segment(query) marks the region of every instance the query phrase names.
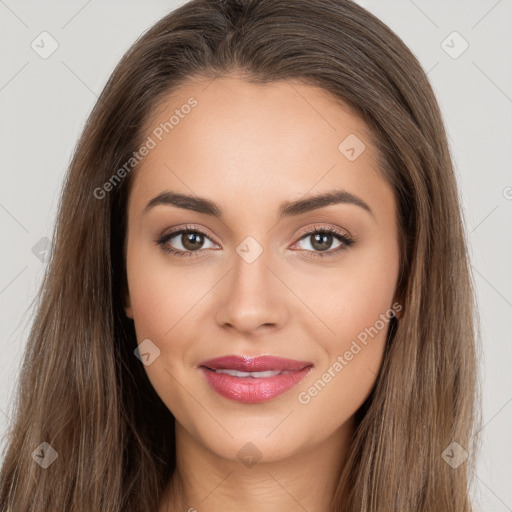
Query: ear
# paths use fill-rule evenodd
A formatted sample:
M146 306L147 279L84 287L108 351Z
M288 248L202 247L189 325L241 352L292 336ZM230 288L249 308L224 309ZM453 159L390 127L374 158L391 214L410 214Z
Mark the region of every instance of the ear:
M396 296L393 303L391 308L394 312L394 316L395 316L397 320L399 320L403 317L404 311L404 306L401 297Z
M124 300L125 305L124 307L126 316L131 319L133 319L133 312L130 299L129 292L126 292L125 295L125 302Z

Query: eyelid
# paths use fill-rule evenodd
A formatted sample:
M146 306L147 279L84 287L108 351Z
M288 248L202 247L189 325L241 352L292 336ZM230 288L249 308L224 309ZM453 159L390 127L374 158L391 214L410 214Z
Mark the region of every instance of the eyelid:
M352 240L351 235L347 231L337 227L333 227L329 225L324 225L314 224L313 226L309 226L301 230L297 236L300 240L304 235L308 235L314 232L319 231L323 231L342 236L348 239Z
M212 240L214 243L218 244L218 242L215 242L215 236L206 228L200 225L194 225L189 224L185 225L180 225L164 230L161 235L159 235L158 239L162 239L172 237L187 231L193 232L197 232Z

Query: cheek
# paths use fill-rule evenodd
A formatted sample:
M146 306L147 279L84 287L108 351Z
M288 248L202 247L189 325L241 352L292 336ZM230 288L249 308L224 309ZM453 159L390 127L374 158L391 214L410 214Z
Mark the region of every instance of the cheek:
M319 372L331 372L321 380L332 383L327 385L332 391L325 393L325 398L339 403L342 396L346 404L352 404L348 409L355 411L362 403L371 389L380 369L391 318L395 291L399 268L398 247L390 247L386 249L376 246L374 251L370 251L347 263L346 268L337 270L337 276L324 291L322 305L323 319L332 331L324 337L322 342L327 358Z
M394 272L389 273L383 268L376 272L370 270L362 276L355 272L352 276L343 280L342 290L338 292L336 300L337 311L332 307L330 312L335 331L343 333L343 339L354 338L376 324L378 328L383 329L380 320L381 315L388 314L393 302L396 281Z
M172 336L173 329L187 313L192 310L204 293L204 284L198 279L196 274L178 267L170 265L165 254L158 254L156 248L148 248L134 247L127 255L127 267L129 291L134 320L139 340L145 338L164 340Z
M297 397L305 423L310 422L310 429L316 428L314 436L309 441L313 443L331 433L348 420L357 411L367 398L375 382L381 366L390 322L395 286L395 271L393 266L386 268L380 264L362 273L356 270L349 276L345 274L339 277L332 285L324 303L328 305L324 311L326 316L322 317L333 332L316 341L322 344L326 355L314 376L300 387ZM314 418L323 417L321 425Z
M399 259L398 246L386 245L384 238L381 243L376 243L362 250L348 254L338 268L328 269L328 273L316 273L306 280L301 294L308 297L308 303L314 311L318 311L321 318L329 328L331 335L327 335L328 343L327 352L340 351L361 333L363 338L366 331L376 325L380 332L389 322L382 326L381 315L389 315L394 299L399 268Z
M144 369L153 387L162 400L173 413L176 408L184 407L184 398L181 393L179 382L183 382L187 379L182 373L181 362L189 357L190 343L189 337L194 315L194 307L201 295L197 284L189 285L192 280L190 273L182 272L166 263L164 257L139 247L135 247L127 254L127 270L130 299L135 329L138 343L148 339L158 347L160 353L149 365L145 365Z
M168 293L165 276L156 272L154 268L150 266L139 264L135 258L128 266L128 278L130 298L133 314L134 321L138 336L140 342L142 338L156 339L161 337L163 333L171 327L172 315L171 317L172 305L168 302L172 300L173 294Z

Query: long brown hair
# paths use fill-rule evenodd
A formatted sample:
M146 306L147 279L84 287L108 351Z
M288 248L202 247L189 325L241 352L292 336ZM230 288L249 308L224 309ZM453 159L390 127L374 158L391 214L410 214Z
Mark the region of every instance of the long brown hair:
M370 127L380 158L380 168L396 193L401 250L401 271L397 289L405 311L389 330L384 360L373 390L357 414L357 426L330 510L341 512L470 512L470 485L477 444L476 427L479 420L479 384L476 367L479 331L458 191L441 114L428 79L415 57L397 35L371 13L349 0L192 0L161 19L127 51L108 81L83 130L66 177L53 240L51 259L37 298L37 312L27 344L0 475L0 509L15 512L44 510L75 511L155 511L164 487L175 469L174 418L153 389L134 350L137 346L133 323L124 313L126 204L134 169L111 187L104 186L141 146L148 117L165 96L194 77L220 77L236 71L254 84L291 79L322 88L353 109ZM46 469L35 463L34 450L49 450L45 442L57 453L57 459ZM459 464L449 464L455 453Z

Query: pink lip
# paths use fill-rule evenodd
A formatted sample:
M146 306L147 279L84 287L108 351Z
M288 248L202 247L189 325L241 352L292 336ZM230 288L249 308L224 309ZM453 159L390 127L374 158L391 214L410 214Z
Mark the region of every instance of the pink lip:
M290 389L303 379L313 366L311 362L300 361L268 356L263 356L251 358L236 356L226 356L204 361L198 365L210 386L223 397L243 403L261 403L274 398ZM253 377L237 377L223 373L216 373L215 369L229 369L246 372L277 371L287 371L288 373L263 378Z

